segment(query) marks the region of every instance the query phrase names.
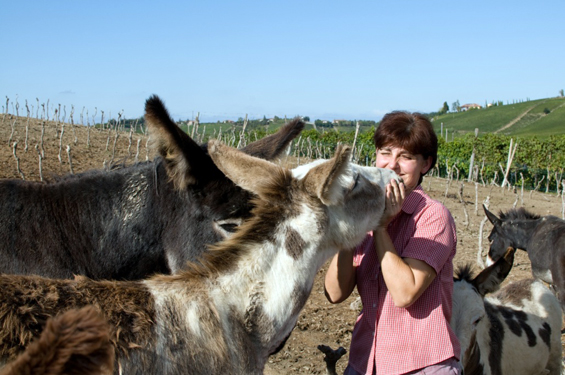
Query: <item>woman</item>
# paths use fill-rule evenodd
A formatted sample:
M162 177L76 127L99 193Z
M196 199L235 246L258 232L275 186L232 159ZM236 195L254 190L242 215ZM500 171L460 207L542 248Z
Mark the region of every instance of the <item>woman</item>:
M325 278L326 296L331 303L339 303L345 300L357 286L363 305L353 332L348 366L344 374L457 374L461 372L459 363L460 345L449 324L452 312L453 264L457 241L454 221L447 208L427 195L420 185L425 174L434 167L437 157L437 138L428 119L419 113L393 112L384 116L374 135L376 150L376 167L393 169L404 181L399 184L393 179L386 189L385 211L378 228L367 236L363 243L353 250L341 250L332 260Z

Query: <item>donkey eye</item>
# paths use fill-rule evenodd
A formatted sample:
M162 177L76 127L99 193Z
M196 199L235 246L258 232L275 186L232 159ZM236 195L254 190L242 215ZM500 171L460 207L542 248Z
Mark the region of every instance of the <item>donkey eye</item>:
M473 321L472 324L473 327L476 327L480 321L481 321L483 317L482 316L478 318Z
M235 223L226 223L224 224L220 224L221 228L228 232L234 233L236 229L237 229L239 225Z
M217 232L219 234L224 238L228 237L236 231L242 222L242 218L230 218L232 219L221 220L215 221L213 224L214 228Z

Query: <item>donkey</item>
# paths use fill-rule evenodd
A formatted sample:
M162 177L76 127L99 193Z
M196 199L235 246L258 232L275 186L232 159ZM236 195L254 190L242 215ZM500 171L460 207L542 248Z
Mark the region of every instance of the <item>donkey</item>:
M33 341L15 360L7 365L0 371L0 375L98 375L109 374L113 373L114 357L114 350L110 341L110 326L97 309L92 306L87 306L77 310L73 309L48 320L45 328L38 339Z
M325 262L340 249L353 247L361 241L367 232L376 228L385 206L385 185L393 178L400 180L393 171L371 167L361 167L350 163L350 148L339 146L333 158L322 163L312 163L307 174L294 177L290 170L213 141L209 143L208 152L220 170L239 186L255 196L252 214L231 237L211 247L198 262L189 263L187 268L174 275L158 275L143 281L95 281L79 275L73 280L46 279L38 276L0 275L0 350L0 357L11 359L40 331L44 321L57 312L90 304L97 306L114 327L111 336L116 348L115 373L136 374L262 374L268 355L288 337L311 291L317 272Z
M453 307L451 325L461 344L461 361L466 375L487 374L499 375L504 374L528 375L545 373L554 374L561 374L561 311L559 303L555 296L541 281L532 279L515 282L507 285L495 294L485 297L486 294L497 290L512 268L515 249L510 247L499 259L473 278L469 264L457 270L454 280Z
M59 181L47 184L17 180L0 180L0 272L19 274L35 274L56 278L71 278L75 273L95 279L118 279L133 280L145 278L155 273L173 273L184 267L187 261L198 259L208 244L215 243L228 237L241 221L250 216L252 194L238 187L217 168L208 154L207 145L198 145L172 121L161 99L152 95L145 103L145 116L152 144L160 156L154 161L110 171L95 170L72 176L66 176ZM280 155L303 128L305 122L295 119L275 134L252 143L243 149L245 153L266 159L273 159Z
M487 264L491 264L501 256L506 248L510 246L526 251L531 262L531 267L533 276L552 285L561 304L562 309L565 313L565 221L553 216L540 216L529 212L523 208L509 210L505 213L501 212L498 217L483 206L486 216L494 226L488 238L491 243L487 259Z

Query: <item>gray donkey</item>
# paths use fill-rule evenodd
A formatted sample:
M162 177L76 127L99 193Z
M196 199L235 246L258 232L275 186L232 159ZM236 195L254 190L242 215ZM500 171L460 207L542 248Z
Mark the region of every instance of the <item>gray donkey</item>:
M358 166L350 162L350 148L338 147L334 158L328 161L312 163L295 175L290 171L265 160L253 157L215 141L210 144L208 151L218 168L239 186L255 196L252 214L231 237L210 248L198 263L190 263L187 269L173 275L156 276L144 281L94 281L81 276L71 280L56 280L34 276L0 275L0 356L6 360L14 357L33 337L38 335L48 317L69 309L91 304L100 308L114 328L110 336L116 348L115 374L261 374L268 357L291 332L310 293L318 270L338 249L351 248L359 243L369 231L377 227L385 205L385 185L397 175L390 170Z
M208 245L226 238L242 220L250 216L252 194L238 187L217 168L208 154L207 145L198 145L172 121L162 101L155 95L146 100L145 116L152 144L160 156L154 161L110 171L95 170L76 175L69 175L54 183L29 182L18 180L0 180L0 273L33 274L57 278L68 278L77 273L95 279L141 279L155 273L175 272L184 267L187 261L197 259ZM284 151L305 125L301 120L295 119L272 135L250 144L243 149L244 153L266 159L274 159Z

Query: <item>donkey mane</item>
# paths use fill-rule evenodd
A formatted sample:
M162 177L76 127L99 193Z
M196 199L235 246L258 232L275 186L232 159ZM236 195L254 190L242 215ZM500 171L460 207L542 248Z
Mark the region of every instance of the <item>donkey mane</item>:
M541 216L530 212L525 209L526 208L521 207L519 208L512 208L505 212L500 211L499 214L500 219L504 221L505 220L511 220L530 219L535 220L541 218Z
M181 271L175 276L163 276L168 279L180 279L209 278L229 270L236 264L238 259L248 253L251 248L249 244L262 242L266 240L274 240L275 229L280 220L292 213L292 201L289 186L293 183L292 171L280 168L268 186L263 189L262 194L267 197L278 197L272 201L255 197L250 201L254 208L251 211L251 218L245 221L230 238L218 243L208 245L208 251L203 253L197 261L189 261L185 269ZM158 276L155 278L163 278Z
M454 281L465 281L470 283L474 277L473 268L472 264L468 263L467 264L460 266L455 270L454 275Z

